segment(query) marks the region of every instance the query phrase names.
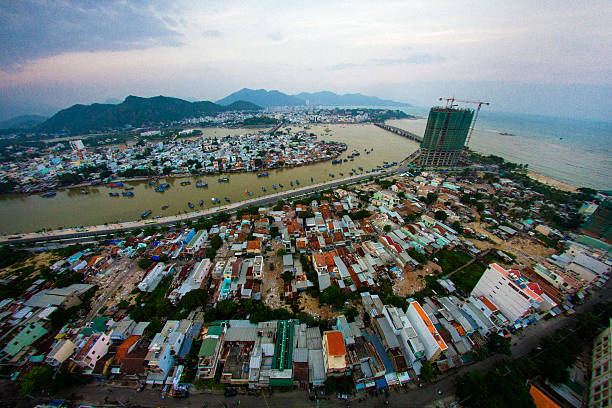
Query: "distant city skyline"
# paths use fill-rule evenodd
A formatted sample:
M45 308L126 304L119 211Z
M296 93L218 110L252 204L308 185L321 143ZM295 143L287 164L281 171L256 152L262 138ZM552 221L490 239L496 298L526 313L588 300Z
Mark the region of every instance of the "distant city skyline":
M110 98L122 99L128 95L148 96L161 95L200 100L216 100L242 88L277 90L289 94L327 90L338 93L360 93L426 107L436 103L438 97L453 96L491 101L491 111L609 119L612 115L612 30L609 26L612 3L594 0L585 6L568 1L548 2L476 2L468 5L458 2L393 1L375 2L311 2L295 6L284 2L194 1L115 1L45 2L34 0L10 0L0 3L0 38L4 39L0 54L0 120L20 114L49 114L76 103L103 102Z

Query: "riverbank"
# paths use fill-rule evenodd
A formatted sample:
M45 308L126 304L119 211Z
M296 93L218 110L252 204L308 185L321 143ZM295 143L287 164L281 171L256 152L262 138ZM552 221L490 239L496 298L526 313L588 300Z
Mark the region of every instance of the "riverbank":
M266 206L275 203L279 200L293 198L314 193L314 192L361 181L371 177L386 176L395 169L388 170L350 177L296 188L292 190L279 192L267 195L204 210L153 219L145 219L141 220L90 226L52 230L48 231L0 236L0 244L7 244L30 243L50 241L58 241L64 239L72 239L84 237L93 237L119 233L151 226L158 226L169 225L203 217L209 217L224 212L233 212L251 206Z

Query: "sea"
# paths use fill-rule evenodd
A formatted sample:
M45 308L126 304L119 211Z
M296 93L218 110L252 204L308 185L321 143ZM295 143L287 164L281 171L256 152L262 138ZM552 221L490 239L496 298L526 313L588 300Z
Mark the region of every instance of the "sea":
M612 191L612 121L589 119L561 118L548 116L487 112L485 106L480 112L468 147L479 153L501 156L508 161L520 164L528 164L530 170L548 177L579 187L588 187L605 191ZM422 136L426 126L428 109L418 108L406 108L406 113L422 117L423 119L387 121L390 125L405 129Z

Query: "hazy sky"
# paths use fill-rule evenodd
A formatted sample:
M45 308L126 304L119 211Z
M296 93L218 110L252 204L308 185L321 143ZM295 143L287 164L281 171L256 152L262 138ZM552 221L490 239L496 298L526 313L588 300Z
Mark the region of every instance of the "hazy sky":
M164 95L213 101L244 87L274 89L289 93L329 90L339 93L358 92L429 107L441 96L490 100L491 110L545 114L612 118L612 1L455 1L409 0L395 1L208 1L82 0L76 1L1 0L0 5L0 118L25 113L49 113L76 103L89 103L132 94L142 96Z

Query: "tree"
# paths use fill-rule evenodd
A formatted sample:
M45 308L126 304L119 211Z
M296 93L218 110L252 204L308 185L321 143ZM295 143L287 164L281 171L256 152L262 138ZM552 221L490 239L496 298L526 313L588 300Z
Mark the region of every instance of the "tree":
M435 370L433 366L428 360L424 360L422 364L420 377L423 382L430 382L435 380L437 376L435 372Z
M437 210L434 215L434 218L437 220L444 221L447 219L448 215L445 211L441 210Z
M463 230L463 228L460 222L458 221L454 221L452 224L452 228L459 233L461 233Z
M488 339L487 346L489 352L493 353L497 353L509 355L511 354L511 340L497 334L491 334Z
M155 262L151 259L147 258L141 258L137 263L140 268L144 270L146 270Z
M222 238L218 235L214 235L211 239L210 241L211 247L217 250L222 246L223 242Z
M387 233L391 231L392 230L392 226L388 224L386 224L385 226L384 224L383 230Z
M426 195L428 196L425 198L426 205L430 205L434 203L438 200L438 196L436 193L430 192Z
M283 280L286 284L289 284L293 278L293 273L290 271L284 271L281 276Z
M192 310L200 306L205 306L208 300L208 294L207 290L203 289L196 289L186 293L181 299L180 304L181 308L188 310Z
M34 368L24 375L21 381L21 391L23 395L28 395L35 390L43 389L47 387L51 384L53 375L53 371L51 367L47 365L43 365Z
M277 252L277 256L283 256L287 253L286 252L285 248L280 248Z

